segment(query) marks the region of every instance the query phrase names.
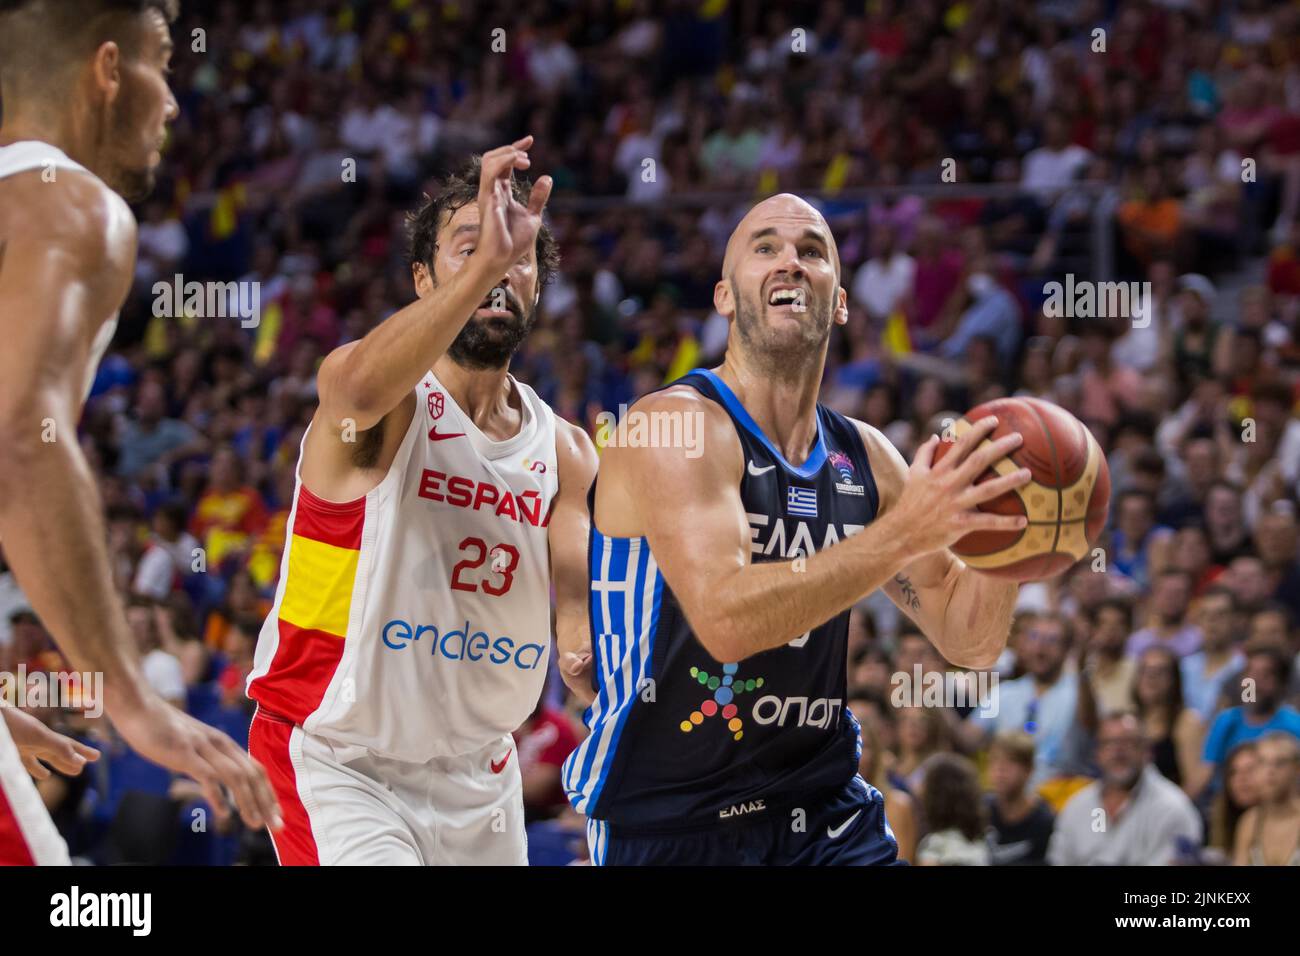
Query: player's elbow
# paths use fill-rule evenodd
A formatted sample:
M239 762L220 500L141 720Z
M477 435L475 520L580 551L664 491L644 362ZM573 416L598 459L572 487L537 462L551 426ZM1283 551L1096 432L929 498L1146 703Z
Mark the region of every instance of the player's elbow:
M958 646L945 655L949 663L956 667L969 670L986 670L995 666L1006 644L1007 634L977 636L974 641Z
M739 662L749 655L749 651L738 628L732 620L723 619L715 615L708 615L692 628L699 642L715 661L722 664Z
M358 430L365 430L377 424L390 409L384 406L388 399L388 390L354 360L354 351L347 345L328 355L317 373L317 387L321 404L336 427L343 428L349 423Z

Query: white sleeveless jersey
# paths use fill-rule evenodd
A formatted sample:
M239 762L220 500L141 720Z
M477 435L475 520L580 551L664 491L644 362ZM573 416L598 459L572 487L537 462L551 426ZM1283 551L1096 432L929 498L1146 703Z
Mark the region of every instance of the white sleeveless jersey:
M346 503L329 503L312 494L298 477L274 606L260 634L247 692L263 713L284 718L317 735L414 763L474 751L516 729L531 712L544 686L551 630L548 531L550 507L558 488L554 414L529 387L510 379L521 400L523 423L518 435L497 443L486 438L430 372L417 388L416 411L386 476L365 497Z
M66 169L94 176L88 169L72 160L62 150L40 141L21 141L0 148L0 179L32 170L55 170ZM97 368L115 332L118 316L115 311L106 323L100 328L92 344L82 398L83 402L89 396Z

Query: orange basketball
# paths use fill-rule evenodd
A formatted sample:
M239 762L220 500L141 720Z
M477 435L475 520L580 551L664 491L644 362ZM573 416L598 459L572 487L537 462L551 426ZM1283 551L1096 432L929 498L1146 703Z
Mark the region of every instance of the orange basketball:
M996 462L976 483L1026 467L1033 473L1029 483L979 506L981 511L1005 515L1026 514L1029 525L1016 532L971 532L950 548L967 564L980 571L1021 582L1040 580L1059 574L1088 555L1105 525L1109 505L1110 480L1107 462L1097 441L1085 426L1069 412L1049 402L1032 398L1004 398L981 404L954 423L949 434L954 440L969 431L974 421L996 414L999 424L985 442L1019 431L1024 441L1011 455ZM953 447L952 441L943 441L935 451L936 463Z

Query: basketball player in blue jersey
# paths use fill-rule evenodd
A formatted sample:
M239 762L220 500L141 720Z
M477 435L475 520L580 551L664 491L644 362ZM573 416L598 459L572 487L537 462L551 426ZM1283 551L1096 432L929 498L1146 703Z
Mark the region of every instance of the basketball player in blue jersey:
M592 704L584 716L591 734L564 764L563 781L572 804L589 817L588 838L596 864L889 864L898 856L879 792L858 777L859 725L846 708L846 634L850 606L881 587L951 662L971 669L992 666L1006 642L1018 586L970 570L946 549L969 531L1022 528L1026 519L979 513L976 506L1030 480L1026 469L974 485L988 466L1021 443L1019 433L986 442L996 422L982 420L935 465L936 436L921 445L910 468L880 432L817 404L832 323L848 321L838 253L824 218L802 199L785 193L760 203L745 216L729 240L713 303L731 323L723 365L694 372L635 403L604 452L592 499L590 585ZM670 434L656 425L691 420L700 423L698 444L676 449L636 439L636 434Z

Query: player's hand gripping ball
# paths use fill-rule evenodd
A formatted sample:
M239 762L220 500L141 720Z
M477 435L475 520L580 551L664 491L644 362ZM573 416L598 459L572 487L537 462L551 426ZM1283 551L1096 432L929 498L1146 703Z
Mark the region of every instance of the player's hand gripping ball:
M1026 515L1028 526L1018 531L978 531L960 538L950 549L968 565L980 571L1024 583L1056 576L1089 555L1105 524L1111 496L1108 464L1097 441L1085 426L1069 412L1049 402L1032 398L1004 398L981 404L953 424L947 441L940 442L933 459L936 463L951 449L952 443L986 415L998 416L998 427L984 440L988 443L1018 430L1024 441L1012 454L996 462L976 483L1023 468L1031 470L1031 482L978 506L981 511L1004 515Z

